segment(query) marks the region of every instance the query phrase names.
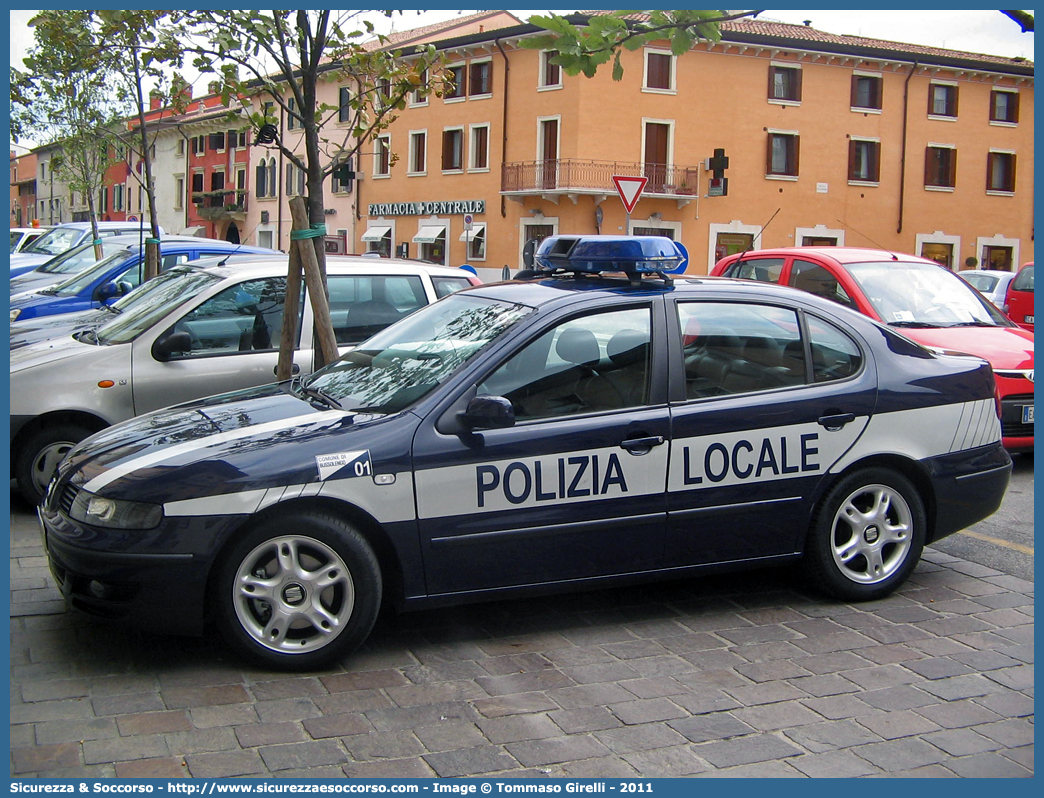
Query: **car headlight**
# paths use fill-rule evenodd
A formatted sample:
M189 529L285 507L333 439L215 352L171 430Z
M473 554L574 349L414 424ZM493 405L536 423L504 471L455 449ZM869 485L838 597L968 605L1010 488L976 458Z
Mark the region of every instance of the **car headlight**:
M21 312L21 309L10 309L10 322L14 322L17 319Z
M69 512L70 517L77 521L99 527L122 529L151 529L158 525L163 516L162 505L109 498L81 491L76 497Z

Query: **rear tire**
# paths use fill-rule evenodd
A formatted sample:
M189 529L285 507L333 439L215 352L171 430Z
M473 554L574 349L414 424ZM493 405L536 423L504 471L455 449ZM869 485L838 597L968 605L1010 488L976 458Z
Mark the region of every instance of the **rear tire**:
M888 468L874 467L852 473L835 484L821 502L814 515L806 544L804 562L807 573L817 587L841 600L864 601L882 598L895 590L909 577L919 560L926 536L927 518L923 502L915 486L902 474Z
M14 474L20 495L30 504L34 506L40 503L55 472L58 464L75 445L92 434L91 430L76 424L63 423L44 427L29 435L19 448L14 468Z
M277 515L264 519L233 544L219 564L213 598L217 623L225 639L244 657L262 666L281 670L304 671L321 669L345 657L365 641L377 617L382 597L382 578L378 561L370 545L359 531L336 516L315 512Z

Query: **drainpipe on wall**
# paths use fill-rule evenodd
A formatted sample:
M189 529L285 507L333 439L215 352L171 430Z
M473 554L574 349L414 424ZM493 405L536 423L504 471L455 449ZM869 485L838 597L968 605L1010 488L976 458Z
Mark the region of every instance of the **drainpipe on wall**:
M508 58L503 48L500 43L500 39L496 38L495 43L505 62L503 101L502 124L502 164L506 156L507 142L508 116L508 96L509 74L510 67ZM502 218L506 217L506 198L501 193L500 201ZM487 243L488 241L488 228L487 230Z
M897 233L901 233L903 229L904 217L905 182L907 144L908 118L909 86L910 82L920 63L915 60L906 78L904 86L904 101L900 166L899 211Z

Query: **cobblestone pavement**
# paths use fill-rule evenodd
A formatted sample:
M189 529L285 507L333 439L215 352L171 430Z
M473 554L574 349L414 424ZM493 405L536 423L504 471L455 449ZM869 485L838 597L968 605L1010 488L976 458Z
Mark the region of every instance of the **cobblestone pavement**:
M47 570L34 521L15 517L11 537L11 772L14 777L652 777L860 777L864 776L1021 777L1033 776L1033 583L931 549L906 587L885 601L844 606L810 594L788 570L774 570L382 618L365 649L334 670L310 675L275 674L247 668L215 640L148 636L65 612Z

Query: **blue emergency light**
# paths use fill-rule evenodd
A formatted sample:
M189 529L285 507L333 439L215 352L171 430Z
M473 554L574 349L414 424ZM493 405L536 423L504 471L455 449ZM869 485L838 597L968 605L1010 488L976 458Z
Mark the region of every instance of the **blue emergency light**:
M688 253L681 244L663 236L577 236L561 235L549 237L543 240L534 256L535 268L542 271L563 271L582 273L622 272L633 278L646 274L663 276L684 272L688 262Z

